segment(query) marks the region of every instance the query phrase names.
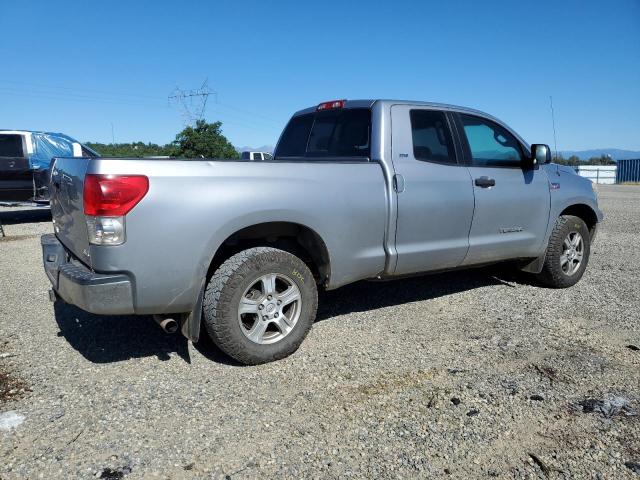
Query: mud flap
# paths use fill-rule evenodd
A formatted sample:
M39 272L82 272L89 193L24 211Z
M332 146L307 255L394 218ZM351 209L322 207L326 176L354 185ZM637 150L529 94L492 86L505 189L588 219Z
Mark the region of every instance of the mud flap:
M542 255L530 262L521 267L521 270L525 272L532 273L536 274L541 272L543 268L546 256L546 251Z
M194 308L184 320L181 326L181 333L188 339L194 343L198 342L200 333L203 299L206 285L206 281L203 282Z

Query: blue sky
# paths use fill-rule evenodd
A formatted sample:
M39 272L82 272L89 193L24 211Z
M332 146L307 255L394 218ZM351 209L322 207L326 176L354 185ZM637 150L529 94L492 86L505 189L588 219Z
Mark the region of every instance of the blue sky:
M197 88L206 77L218 96L209 100L206 119L223 121L223 131L236 146L273 144L293 111L333 98L392 98L436 101L480 108L506 121L528 141L554 144L548 96L554 99L559 150L605 147L640 149L640 0L487 1L334 1L306 2L294 1L140 2L32 1L14 2L0 1L3 62L0 67L0 127L62 131L81 140L112 141L112 123L116 141L170 142L183 125L177 107L168 104L167 97L175 87Z

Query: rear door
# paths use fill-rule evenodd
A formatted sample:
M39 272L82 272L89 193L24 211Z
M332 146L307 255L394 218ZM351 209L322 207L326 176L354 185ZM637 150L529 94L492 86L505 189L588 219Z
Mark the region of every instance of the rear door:
M454 143L448 115L441 111L418 106L394 105L391 109L392 137L392 155L395 172L398 208L396 232L396 248L398 257L395 274L403 274L456 267L461 264L468 250L468 236L473 216L474 202L470 176L467 168L459 159L460 153Z
M518 139L501 125L483 117L459 113L456 117L457 129L461 135L465 156L473 182L475 209L469 237L469 251L463 264L468 265L514 258L534 257L539 255L546 232L550 209L550 196L549 183L544 169L523 169L522 160L528 153Z
M28 155L27 141L24 134L16 133L0 133L0 201L15 202L20 202L30 200L34 195L34 189L33 182Z

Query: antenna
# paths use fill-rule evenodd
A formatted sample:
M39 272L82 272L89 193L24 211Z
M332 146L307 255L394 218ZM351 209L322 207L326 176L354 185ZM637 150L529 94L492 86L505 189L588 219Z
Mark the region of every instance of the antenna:
M183 90L176 86L174 90L168 97L168 101L176 104L181 112L185 126L192 126L199 120L203 119L209 94L217 97L217 93L209 88L207 79L206 78L199 89Z
M553 132L554 142L555 158L557 162L558 156L557 143L556 134L555 119L554 114L553 99L551 95L550 98L550 104L552 120Z

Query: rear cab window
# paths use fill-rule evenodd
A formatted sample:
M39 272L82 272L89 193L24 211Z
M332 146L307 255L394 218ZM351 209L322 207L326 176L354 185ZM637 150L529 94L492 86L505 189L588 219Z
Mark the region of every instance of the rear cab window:
M92 150L83 145L81 145L81 149L82 157L89 158L94 158L98 157L98 154Z
M23 136L19 134L0 134L0 157L23 158L25 157L23 146Z
M315 112L297 116L291 119L284 131L274 154L275 159L289 159L293 157L308 159L343 158L349 158L367 160L370 155L371 121L371 114L370 109L351 109L347 108Z

